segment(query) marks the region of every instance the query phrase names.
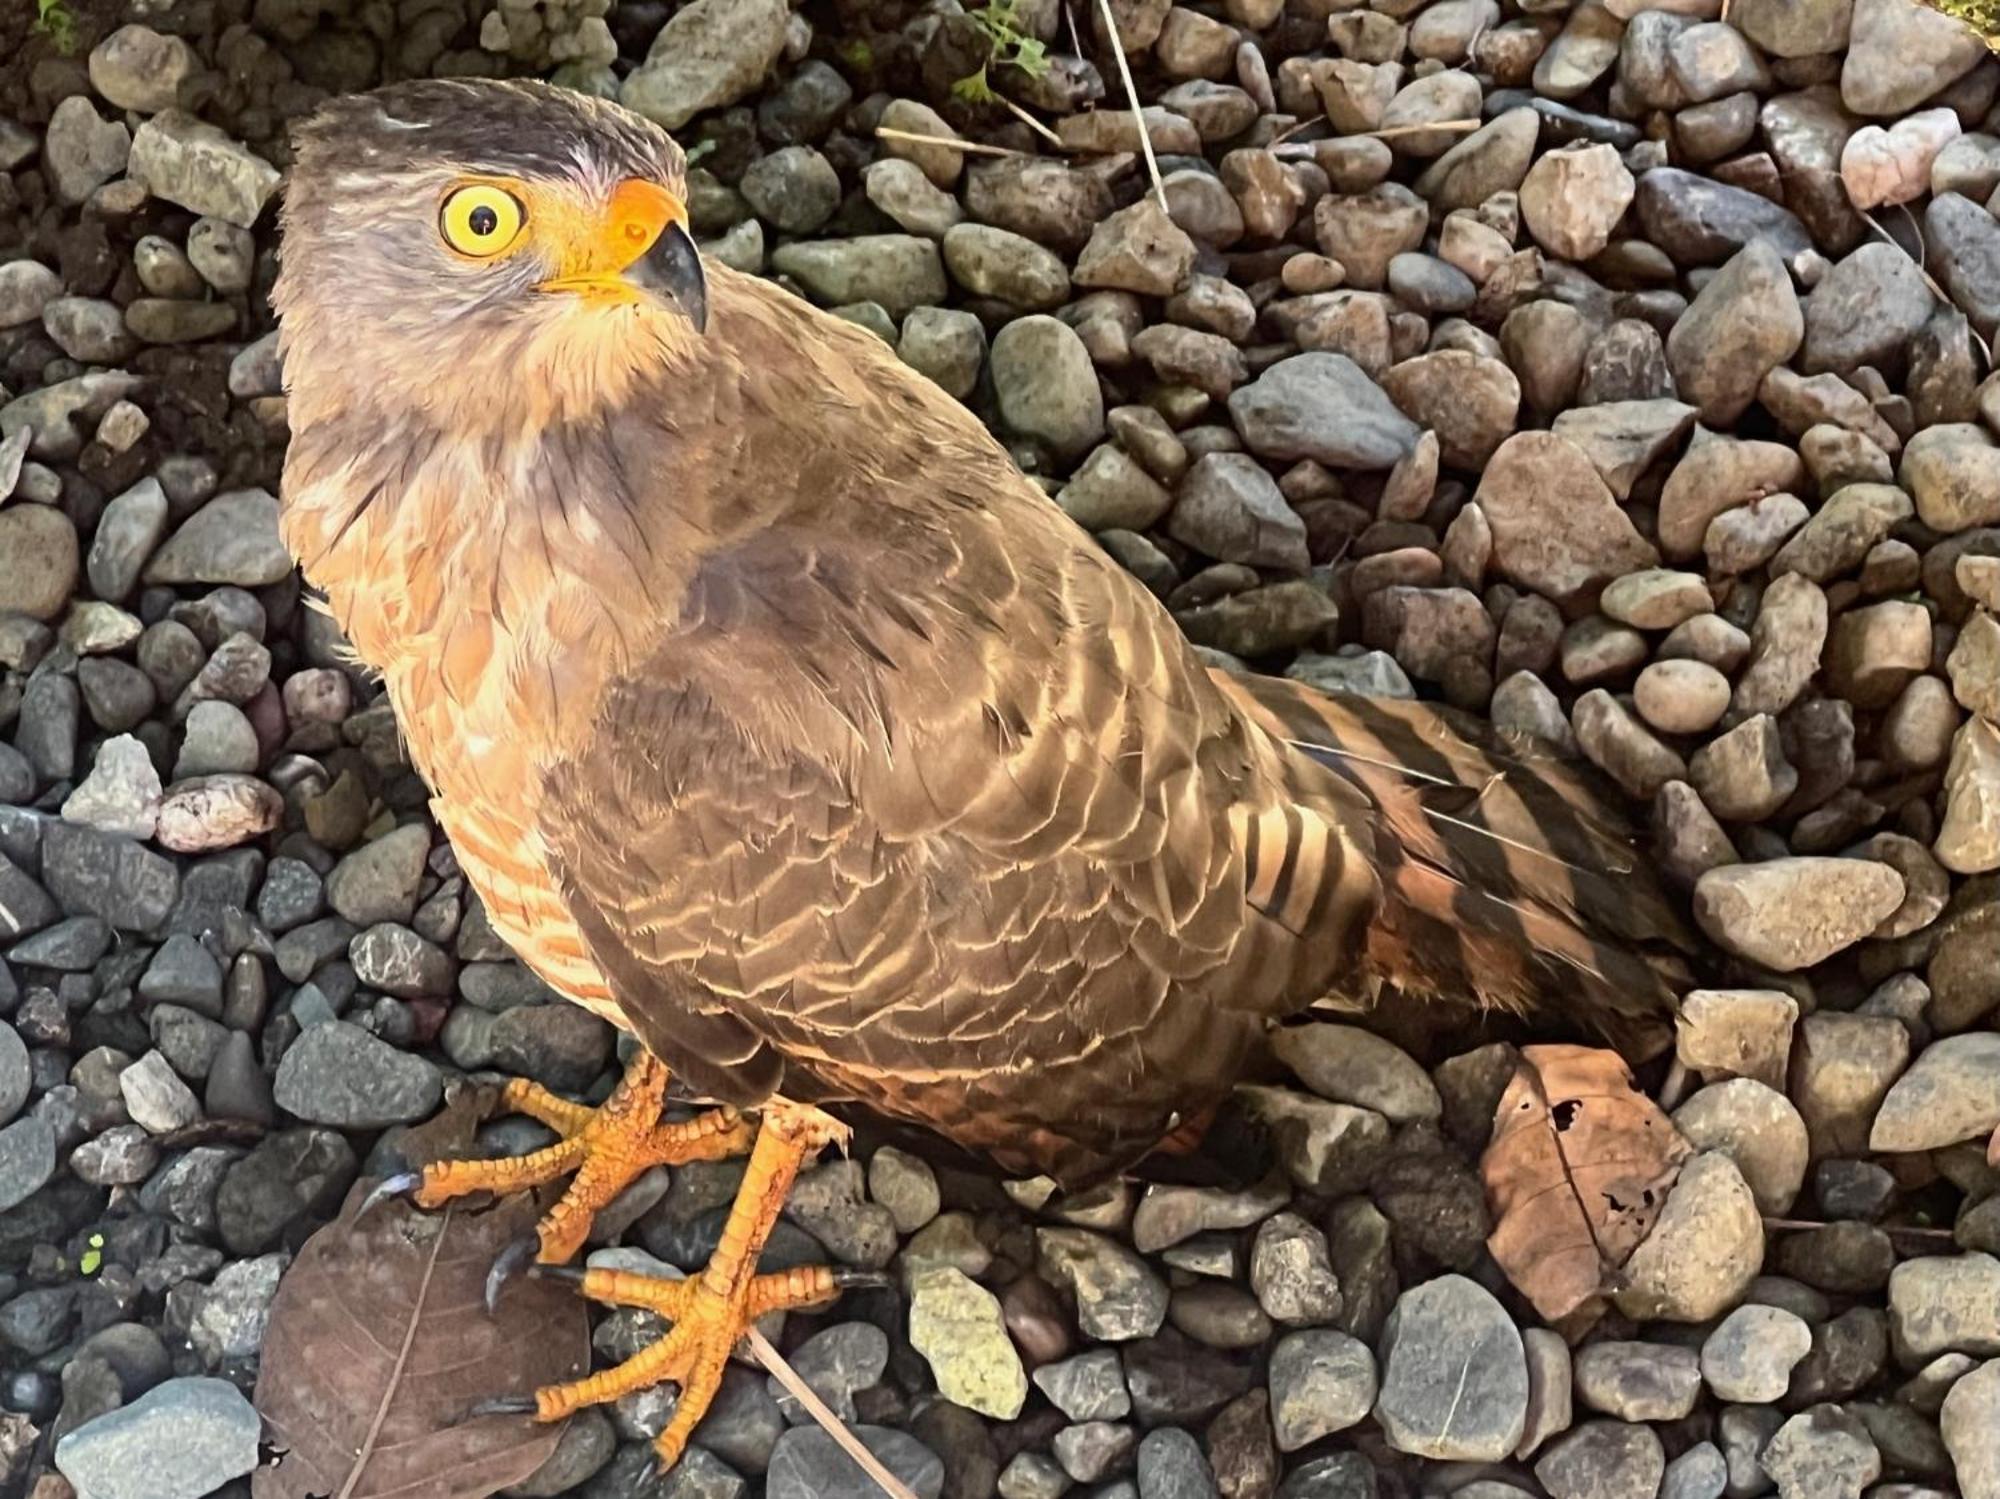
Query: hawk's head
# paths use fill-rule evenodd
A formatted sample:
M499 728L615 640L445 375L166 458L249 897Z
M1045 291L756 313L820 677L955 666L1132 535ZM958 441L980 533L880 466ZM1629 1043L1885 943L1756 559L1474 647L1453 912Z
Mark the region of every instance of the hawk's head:
M317 399L348 401L370 392L391 402L469 411L513 385L539 390L560 405L566 389L602 400L634 370L688 346L706 325L707 301L702 268L687 230L684 157L660 128L607 101L538 83L426 79L329 101L300 127L284 206L281 269L273 299L282 317L288 377Z

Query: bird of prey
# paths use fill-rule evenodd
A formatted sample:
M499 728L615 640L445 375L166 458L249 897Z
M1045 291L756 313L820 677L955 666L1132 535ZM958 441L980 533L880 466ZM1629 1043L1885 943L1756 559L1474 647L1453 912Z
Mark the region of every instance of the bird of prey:
M419 81L328 102L298 131L276 291L292 434L284 475L283 532L360 656L380 672L437 817L498 933L556 990L636 1036L644 1051L596 1111L516 1081L505 1098L563 1136L526 1159L437 1164L410 1185L419 1204L575 1176L534 1246L549 1266L575 1254L597 1209L646 1166L750 1152L743 1188L705 1273L682 1284L591 1271L583 1294L661 1310L673 1329L623 1367L536 1396L543 1420L664 1378L683 1387L660 1453L680 1453L749 1318L837 1293L833 1272L754 1273L796 1170L841 1131L822 1106L859 1107L1069 1185L1129 1169L1171 1137L1186 1138L1266 1055L1271 1028L1318 1005L1537 1009L1632 1032L1670 1012L1689 938L1612 806L1572 770L1422 704L1323 697L1293 682L1211 672L1157 601L1025 478L975 416L862 329L814 309L777 284L700 261L689 234L683 155L662 130L606 101L527 82ZM660 1122L669 1075L718 1107L687 1122Z

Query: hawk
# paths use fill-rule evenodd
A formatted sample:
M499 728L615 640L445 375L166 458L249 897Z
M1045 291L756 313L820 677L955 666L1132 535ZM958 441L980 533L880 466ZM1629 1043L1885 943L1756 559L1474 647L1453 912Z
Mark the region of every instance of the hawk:
M1159 603L1023 476L975 416L865 332L761 279L702 262L689 235L684 157L662 130L606 101L530 82L417 81L327 103L298 131L276 291L292 434L284 475L283 533L361 657L380 672L439 821L497 930L549 985L635 1036L644 1050L596 1111L517 1080L506 1102L555 1126L560 1142L523 1160L440 1163L407 1185L421 1204L576 1175L533 1247L552 1266L579 1250L594 1212L646 1166L750 1152L746 1180L704 1274L674 1285L591 1271L584 1294L663 1311L673 1330L623 1367L536 1396L543 1420L663 1378L683 1387L661 1456L680 1453L749 1318L837 1292L829 1270L757 1276L758 1253L800 1165L841 1132L822 1106L856 1106L1069 1185L1125 1170L1199 1124L1264 1059L1273 1027L1316 1006L1543 1010L1633 1035L1669 1014L1690 940L1611 804L1567 766L1426 704L1323 697L1296 683L1210 671ZM689 1121L660 1122L669 1075L718 1107Z

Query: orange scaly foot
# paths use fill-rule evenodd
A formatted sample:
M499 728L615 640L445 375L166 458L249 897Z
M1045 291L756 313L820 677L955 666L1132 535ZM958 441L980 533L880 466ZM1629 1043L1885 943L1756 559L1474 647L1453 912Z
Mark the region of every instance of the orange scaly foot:
M748 1151L755 1133L734 1110L715 1109L680 1123L660 1124L669 1076L665 1063L643 1050L634 1058L620 1084L602 1106L595 1109L560 1098L532 1080L512 1079L504 1086L500 1106L504 1111L528 1114L560 1132L561 1141L521 1157L437 1162L416 1173L387 1179L370 1194L369 1203L407 1192L420 1207L433 1208L472 1192L510 1193L537 1186L574 1172L570 1187L539 1223L533 1248L540 1263L557 1265L572 1258L585 1241L596 1213L610 1203L633 1179L654 1165L721 1159ZM502 1278L513 1266L505 1262L495 1268Z
M610 1304L647 1307L673 1323L668 1334L619 1366L566 1385L544 1387L532 1397L492 1402L481 1409L532 1411L540 1421L559 1421L583 1406L611 1401L627 1393L671 1379L681 1387L673 1419L655 1443L664 1469L676 1461L718 1390L732 1350L756 1319L770 1312L823 1303L853 1285L881 1283L881 1276L813 1267L760 1276L754 1270L800 1165L827 1144L846 1138L846 1128L817 1109L778 1100L765 1107L744 1180L711 1259L700 1275L680 1282L611 1270L565 1271L562 1278L577 1278L584 1295Z

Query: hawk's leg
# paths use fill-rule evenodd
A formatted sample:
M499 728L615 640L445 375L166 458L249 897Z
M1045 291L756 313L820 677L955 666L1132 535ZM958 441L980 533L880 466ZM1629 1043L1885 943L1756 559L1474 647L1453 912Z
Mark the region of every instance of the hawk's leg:
M701 1275L680 1282L595 1268L580 1274L583 1294L611 1304L649 1307L674 1324L665 1336L619 1366L569 1384L542 1388L533 1399L538 1420L558 1421L582 1406L610 1401L632 1391L670 1380L681 1386L673 1418L655 1443L664 1467L676 1461L719 1388L730 1353L755 1320L766 1313L829 1301L858 1278L821 1266L759 1276L755 1268L801 1164L827 1144L846 1137L846 1128L817 1109L778 1100L765 1107L743 1182L711 1258Z
M629 1182L654 1165L723 1159L749 1150L753 1136L752 1127L731 1109L710 1110L683 1122L661 1124L669 1073L661 1060L642 1050L630 1064L623 1079L603 1105L595 1109L565 1100L530 1080L510 1079L502 1095L501 1108L537 1118L564 1136L559 1142L521 1157L440 1162L425 1167L411 1194L420 1207L432 1208L471 1192L511 1193L575 1173L569 1188L538 1224L537 1260L551 1265L568 1261L583 1246L596 1213L613 1201Z

